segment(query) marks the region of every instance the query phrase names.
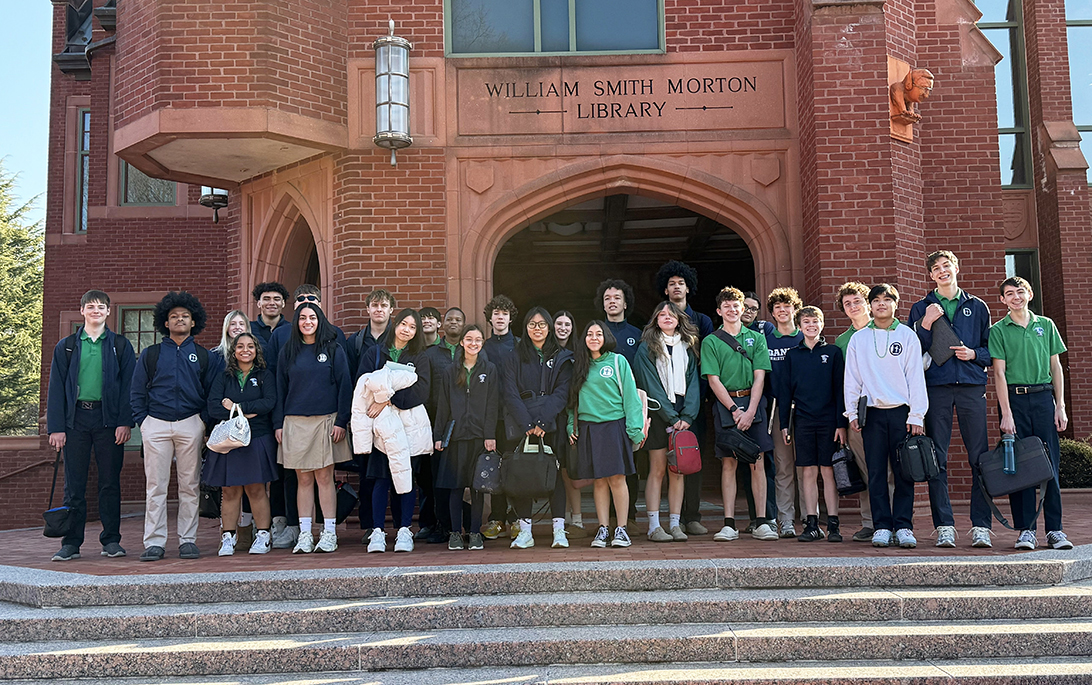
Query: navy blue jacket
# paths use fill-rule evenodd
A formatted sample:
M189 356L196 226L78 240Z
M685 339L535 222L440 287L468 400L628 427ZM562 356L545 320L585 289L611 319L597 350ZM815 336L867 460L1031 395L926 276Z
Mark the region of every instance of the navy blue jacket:
M699 342L709 335L713 333L716 329L710 317L702 313L696 312L689 304L684 311L688 316L693 324L698 328Z
M106 328L102 342L103 360L102 414L104 427L134 426L133 414L129 400L135 363L135 356L131 343L123 337L116 343L117 337L115 333ZM82 347L79 337L83 330L82 326L76 334L76 340L70 362L65 349L65 338L61 339L55 347L51 364L46 416L48 433L66 432L74 427L80 353ZM120 347L121 355L118 359L115 343Z
M291 322L285 326L278 326L272 333L268 342L263 348L263 354L269 369L275 372L281 350L285 347L291 332ZM331 324L336 332L336 339L348 354L348 360L354 359L354 354L347 345L345 336L341 329Z
M426 348L416 354L410 354L403 352L399 359L398 363L414 367L419 379L413 385L395 392L391 399L391 404L400 409L406 410L427 403L429 398L431 383L431 369L429 356ZM360 375L372 372L383 367L390 359L389 350L382 345L377 345L360 359Z
M346 338L346 348L350 354L350 358L351 368L354 373L354 381L362 375L360 371L360 360L380 342L372 335L370 324L356 333Z
M424 354L428 357L430 366L430 386L433 390L426 405L430 416L435 416L438 402L439 391L444 373L454 364L454 358L451 352L441 344L434 344L426 348ZM498 369L503 368L498 365Z
M130 397L134 421L139 425L148 415L167 422L184 420L198 413L207 424L207 397L216 373L211 353L207 370L202 377L194 339L191 335L179 346L169 337L165 337L160 344L161 348L157 362L155 376L149 385L146 367L146 357L151 347L144 350L137 361L133 375Z
M614 351L626 358L632 368L637 349L641 341L642 330L624 320L620 322L605 321L608 328L616 340L616 346Z
M258 437L273 434L272 416L277 401L276 382L275 376L266 369L253 369L242 389L234 374L229 374L226 370L216 375L211 388L208 400L208 412L211 420L215 422L227 420L231 412L223 407L222 400L226 398L240 405L243 414L255 414L249 421L252 437Z
M987 346L991 321L987 305L978 298L961 291L960 297L954 320L950 320L953 329L966 347L975 349L976 357L971 361L963 361L954 356L941 366L933 362L925 372L926 386L954 384L984 385L988 382L986 368L993 363ZM932 346L932 332L921 327L920 322L930 304L941 304L934 290L912 306L907 323L915 328L924 353Z
M276 371L277 402L273 417L274 429L281 429L286 415L303 416L318 416L336 413L335 426L345 428L350 421L353 387L347 356L340 344L336 342L324 346L304 344L291 364L287 363L282 355Z
M504 366L503 400L505 420L524 434L536 426L548 433L558 430L563 424L558 424L558 418L566 408L573 369L573 353L562 348L551 360L541 360L537 355L533 361L523 361L517 351L508 357ZM545 394L540 395L543 377L545 373Z
M290 326L290 321L283 315L276 326L272 329L266 325L261 317L255 320L250 322L251 332L258 337L260 341L263 345L267 345L271 338L273 331Z
M501 336L493 334L483 343L483 350L487 355L490 361L499 368L503 368L506 363L509 356L514 354L516 344L519 340L510 329L507 333Z
M479 355L466 386L459 386L457 382L459 375L466 376L465 366L450 365L442 375L439 387L434 387L433 394L437 398L434 422L434 441L442 441L448 422L454 420L455 424L451 440L495 439L500 398L501 378L496 366L486 359L486 355Z
M828 425L832 423L837 427L848 427L848 422L844 414L844 359L840 348L820 339L812 350L803 341L796 347L789 349L784 359L775 389L781 428L788 428L792 403L796 404L796 424Z

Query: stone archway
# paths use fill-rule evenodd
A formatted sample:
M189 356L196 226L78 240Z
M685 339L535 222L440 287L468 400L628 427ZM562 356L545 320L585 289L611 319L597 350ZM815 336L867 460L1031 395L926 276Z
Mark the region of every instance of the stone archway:
M470 225L461 229L460 249L449 259L449 301L479 312L492 294L493 265L501 248L509 238L524 226L548 216L559 208L612 194L622 193L652 197L689 209L721 224L734 227L746 243L754 259L756 283L760 291L767 291L779 283L792 283L794 266L789 233L774 211L754 195L705 171L664 159L626 155L615 155L573 162L506 192L477 212Z
M300 284L315 280L322 290L324 302L329 302L331 265L328 246L317 229L320 224L301 194L289 185L283 189L277 201L272 203L255 237L249 272L249 287L261 282L273 280L281 282L291 291Z

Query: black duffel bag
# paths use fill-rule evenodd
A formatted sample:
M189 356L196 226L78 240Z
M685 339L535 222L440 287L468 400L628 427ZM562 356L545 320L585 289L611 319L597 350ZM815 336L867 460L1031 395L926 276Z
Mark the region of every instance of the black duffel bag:
M853 453L848 446L843 446L835 452L832 458L832 468L837 489L840 496L847 496L867 490L867 484L858 467Z
M715 431L716 446L721 449L730 452L741 462L747 464L755 464L762 454L761 446L736 427L722 428Z
M510 497L521 499L531 499L548 496L553 493L558 476L559 464L551 448L542 437L526 436L513 453L503 458L501 468L501 480L504 493Z
M1047 448L1040 438L1032 436L1015 440L1013 446L1017 472L1010 475L1003 472L1004 458L1003 445L1000 441L995 448L980 455L972 465L972 469L982 491L985 495L995 518L1007 528L1015 530L1004 517L994 503L993 498L1011 494L1032 488L1040 488L1039 501L1035 516L1030 522L1025 522L1025 526L1033 528L1042 508L1049 481L1055 477L1054 470Z

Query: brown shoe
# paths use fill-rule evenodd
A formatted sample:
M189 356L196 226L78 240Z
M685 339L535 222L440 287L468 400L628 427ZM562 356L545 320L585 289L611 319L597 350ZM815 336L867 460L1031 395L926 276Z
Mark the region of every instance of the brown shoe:
M583 539L589 537L589 534L583 526L569 525L566 529L567 535L569 539Z

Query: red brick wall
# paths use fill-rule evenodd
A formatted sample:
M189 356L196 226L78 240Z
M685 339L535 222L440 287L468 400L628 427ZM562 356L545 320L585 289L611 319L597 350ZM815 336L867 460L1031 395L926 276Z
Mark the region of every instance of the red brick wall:
M794 45L795 22L793 2L789 0L777 2L761 2L757 0L665 0L665 23L667 50L682 52L770 49L792 49Z
M396 23L395 34L411 41L413 45L412 55L416 57L444 57L444 21L442 0L403 0L396 2L384 2L372 0L350 0L348 11L349 33L352 38L349 47L349 57L355 59L375 57L371 42L388 33L388 19L394 19Z

